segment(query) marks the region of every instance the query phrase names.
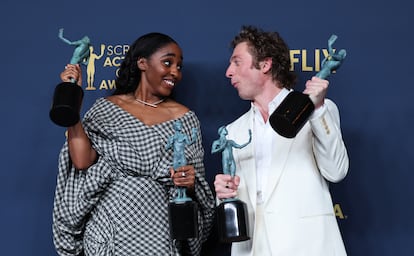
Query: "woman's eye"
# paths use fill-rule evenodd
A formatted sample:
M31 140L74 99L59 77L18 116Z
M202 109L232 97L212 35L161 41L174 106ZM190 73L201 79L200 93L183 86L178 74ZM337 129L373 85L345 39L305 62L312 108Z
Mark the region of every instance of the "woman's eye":
M171 67L173 66L175 62L171 60L164 60L163 62L166 67ZM176 69L179 70L183 69L182 68L182 64L181 63L177 63L176 65Z

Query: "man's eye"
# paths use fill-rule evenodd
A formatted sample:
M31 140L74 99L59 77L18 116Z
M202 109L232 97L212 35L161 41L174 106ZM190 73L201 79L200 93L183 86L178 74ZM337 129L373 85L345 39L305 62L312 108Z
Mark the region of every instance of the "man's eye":
M165 63L164 64L169 67L170 65L171 67L171 61L167 60L163 62Z

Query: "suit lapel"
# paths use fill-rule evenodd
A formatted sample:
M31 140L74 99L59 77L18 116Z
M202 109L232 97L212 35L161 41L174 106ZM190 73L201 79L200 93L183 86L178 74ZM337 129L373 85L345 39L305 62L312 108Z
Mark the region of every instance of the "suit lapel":
M255 208L256 204L256 195L257 191L256 186L256 178L257 180L256 173L254 157L252 157L252 159L248 161L244 164L244 168L248 171L243 172L245 176L243 178L246 184L248 194L254 208ZM254 148L252 143L240 150L246 150L243 153L251 155L254 154Z
M273 155L271 164L272 168L267 179L266 190L264 197L264 202L266 203L270 197L270 196L275 190L279 182L281 176L285 168L286 163L292 144L295 139L288 139L278 135L275 131L275 139L272 148ZM233 152L238 155L237 159L249 159L243 162L243 169L246 170L241 178L245 181L250 199L253 207L256 207L257 189L256 178L255 151L255 139L253 134L252 142L243 149L237 149ZM233 127L237 132L233 133L232 139L237 143L240 144L244 143L248 138L247 133L250 128L253 132L253 117L254 113L252 108L244 117L239 124L238 127Z
M294 139L287 139L279 135L275 131L276 135L272 148L272 155L273 153L271 164L272 169L269 173L269 176L267 180L266 189L264 196L264 202L266 203L270 197L272 193L276 190L277 186L284 171L288 156Z
M247 171L242 172L243 177L242 175L241 179L246 183L247 192L253 207L256 208L256 174L254 144L254 135L252 136L252 142L245 147L241 149L237 149L233 150L233 153L238 155L235 159L243 159L243 169ZM251 110L247 112L243 119L241 119L238 127L235 127L236 132L233 137L234 141L238 144L242 144L246 142L248 138L248 131L250 128L253 132L253 120L252 115L255 113ZM240 166L240 161L237 165Z

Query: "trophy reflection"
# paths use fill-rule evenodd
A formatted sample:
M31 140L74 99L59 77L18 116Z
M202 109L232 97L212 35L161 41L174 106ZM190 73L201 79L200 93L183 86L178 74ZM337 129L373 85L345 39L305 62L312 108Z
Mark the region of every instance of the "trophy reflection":
M75 80L73 78L70 82L63 82L57 85L54 92L52 106L49 115L50 119L56 124L60 126L67 127L75 125L80 119L80 110L84 92L81 87L77 85ZM71 64L88 64L90 53L90 40L88 36L84 36L81 40L71 41L63 37L63 27L59 31L59 38L66 43L75 47L70 63Z
M219 238L221 242L229 243L243 241L250 239L248 235L248 229L249 225L248 220L247 207L244 202L236 198L228 198L223 200L217 207L217 217L219 234ZM218 130L219 138L213 142L211 153L222 152L222 163L223 173L231 175L234 179L236 168L235 161L233 155L233 148L241 149L246 146L251 142L252 138L251 130L249 130L249 141L241 145L238 144L232 140L227 140L226 135L227 137L228 132L225 126L221 126Z
M276 109L269 117L269 122L272 127L278 134L287 138L294 138L306 122L315 109L314 103L308 95L297 91L291 91ZM329 55L322 61L322 69L315 76L325 80L330 74L338 69L341 65L346 56L346 50L342 49L337 52L334 51L333 46L334 42L338 39L336 35L332 35L328 40L328 51Z
M198 217L197 212L198 208L196 203L191 198L187 196L187 192L185 187L177 187L177 196L169 202L170 235L172 239L182 240L190 238L194 238L198 237ZM185 134L182 131L182 122L178 120L174 122L174 127L175 133L169 139L165 147L166 150L173 148L173 168L175 172L179 172L181 173L183 178L185 178L185 172L181 172L180 171L180 167L187 166L187 161L185 155L185 147L194 143L197 138L197 129L192 127L192 134L191 139Z

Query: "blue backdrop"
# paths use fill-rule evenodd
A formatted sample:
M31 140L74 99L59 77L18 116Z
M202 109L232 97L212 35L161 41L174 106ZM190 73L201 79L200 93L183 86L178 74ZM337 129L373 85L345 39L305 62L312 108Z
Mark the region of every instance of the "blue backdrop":
M211 142L217 138L217 128L233 120L249 107L249 102L242 102L224 75L230 54L229 42L244 24L256 25L268 30L278 30L292 49L292 56L295 60L294 70L299 74L300 80L297 89L301 91L304 82L317 71L329 36L334 33L340 36L333 47L347 49L347 58L338 72L330 77L331 85L328 95L340 108L343 135L349 151L350 161L349 174L343 182L331 185L335 210L349 255L414 255L413 186L414 179L411 126L413 122L413 88L411 78L413 54L411 48L414 44L412 4L407 0L383 1L365 0L331 1L325 0L273 1L267 0L149 1L55 1L3 0L0 4L1 58L2 96L0 102L1 122L0 221L0 233L1 255L55 255L51 233L53 200L57 171L57 155L65 139L65 129L54 125L48 117L53 91L59 80L59 74L70 59L74 49L57 38L59 28L63 27L65 37L74 41L88 34L94 47L95 74L84 70L85 94L83 109L89 108L96 98L110 94L117 67L125 52L125 47L142 34L154 31L167 33L179 42L184 52L184 79L177 89L177 98L196 112L200 118L206 154L206 170L211 186L215 174L221 168L220 156L210 154ZM227 255L228 247L217 243L214 234L207 244L206 255ZM86 85L88 75L95 80Z

